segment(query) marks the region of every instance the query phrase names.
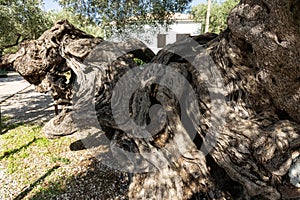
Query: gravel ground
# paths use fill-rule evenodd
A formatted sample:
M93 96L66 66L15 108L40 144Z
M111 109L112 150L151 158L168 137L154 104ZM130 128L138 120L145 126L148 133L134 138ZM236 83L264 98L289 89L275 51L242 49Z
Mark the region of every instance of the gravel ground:
M45 197L42 193L34 193L30 192L36 187L46 187L48 183L44 180L41 180L38 185L31 184L24 187L24 185L20 185L18 180L11 174L7 173L6 169L1 160L0 165L0 195L0 199L42 199L40 198L52 199L127 199L128 185L128 174L114 170L102 164L90 154L89 150L80 147L75 151L70 151L70 146L66 146L62 156L72 160L71 164L58 166L61 170L56 170L51 176L55 175L61 179L65 178L64 182L65 186L59 194ZM49 94L42 94L35 92L33 86L23 85L23 90L17 93L13 96L1 102L1 116L9 116L11 124L20 122L27 123L32 123L42 125L55 115L54 110L53 101ZM34 162L32 167L36 169L45 164L43 158ZM73 136L69 136L70 144L74 143L78 144L78 140ZM5 89L5 81L1 80L0 89L9 91L9 87ZM6 79L10 81L22 81L21 77L17 76L13 79ZM7 93L5 99L10 95Z

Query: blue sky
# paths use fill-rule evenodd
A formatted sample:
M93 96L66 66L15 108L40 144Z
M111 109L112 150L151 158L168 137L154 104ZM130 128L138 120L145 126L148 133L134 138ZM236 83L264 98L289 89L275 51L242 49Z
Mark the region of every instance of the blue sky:
M60 10L61 8L56 1L52 0L44 0L44 7L46 11L53 10Z
M191 6L194 6L200 3L205 3L208 1L206 0L193 0L191 4Z
M44 0L45 3L44 7L46 11L53 10L59 10L61 9L57 2L53 0ZM208 1L206 0L193 0L191 4L192 6L196 5L200 3L204 3Z

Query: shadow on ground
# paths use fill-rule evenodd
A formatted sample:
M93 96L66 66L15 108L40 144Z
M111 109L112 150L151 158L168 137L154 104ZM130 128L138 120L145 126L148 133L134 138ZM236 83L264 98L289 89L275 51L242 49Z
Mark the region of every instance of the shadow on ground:
M9 119L9 123L26 123L37 122L41 124L51 119L55 114L54 110L53 101L49 94L43 94L35 92L32 87L24 91L16 94L12 97L8 99L1 103L1 116L8 116L10 120Z
M25 144L18 148L10 150L4 152L2 156L0 156L0 161L4 158L11 156L11 155L19 152L23 149L28 147L35 142L42 139L43 138L35 138L34 136L33 140L30 141L26 144Z
M122 172L116 171L109 168L101 163L101 162L94 158L90 158L82 162L83 165L87 165L87 170L75 176L72 176L66 179L64 187L59 186L59 183L53 183L49 185L49 186L33 196L29 199L35 200L44 199L121 199L128 199L127 195L129 182L128 179L128 175Z
M16 73L12 73L14 74L8 74L10 75L4 78L0 78L0 87L1 85L1 84L5 82L20 81L24 80L24 78L18 74Z
M32 183L24 190L16 197L15 196L14 200L20 200L24 198L31 190L41 182L44 181L45 178L51 174L57 169L61 166L57 165L53 167L47 171L44 175L39 178L34 182Z
M20 126L24 125L24 123L10 123L6 122L9 120L5 119L4 119L0 117L0 135L2 135L6 133L10 130L14 129Z

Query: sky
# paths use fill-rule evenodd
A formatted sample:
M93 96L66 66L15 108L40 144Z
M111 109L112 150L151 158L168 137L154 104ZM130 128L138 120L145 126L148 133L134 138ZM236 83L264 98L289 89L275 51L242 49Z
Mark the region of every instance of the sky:
M44 0L45 4L44 7L46 11L53 10L60 10L61 8L56 1L52 0ZM206 0L193 0L191 4L191 6L194 6L200 3L205 3L208 1Z
M205 3L208 1L206 0L193 0L191 4L191 6L194 6L199 4L200 3Z
M53 0L44 0L44 8L46 11L55 10L60 10L61 8L57 2Z

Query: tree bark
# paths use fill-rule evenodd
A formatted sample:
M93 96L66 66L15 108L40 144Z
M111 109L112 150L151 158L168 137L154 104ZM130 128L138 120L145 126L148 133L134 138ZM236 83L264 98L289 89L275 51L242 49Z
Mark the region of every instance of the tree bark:
M208 34L180 41L168 46L155 55L143 44L137 41L130 41L126 43L107 43L99 38L95 38L78 30L66 21L61 21L37 40L24 43L20 50L13 58L15 67L22 76L33 84L39 84L50 74L71 70L72 74L67 85L61 84L62 95L73 107L67 108L45 126L44 130L48 136L53 137L80 132L87 129L91 132L83 140L89 148L97 146L108 147L110 153L99 153L98 158L114 167L113 157L121 168L134 174L130 188L129 197L133 199L188 199L192 198L219 199L245 199L256 196L263 199L298 198L297 192L291 196L292 185L288 185L290 190L283 189L289 182L288 172L294 159L299 155L300 139L300 80L300 31L298 14L300 6L299 0L242 0L228 16L228 28L219 35ZM148 64L138 67L134 58L142 59ZM55 79L50 79L50 85L56 85ZM104 139L96 146L95 141L100 138Z

